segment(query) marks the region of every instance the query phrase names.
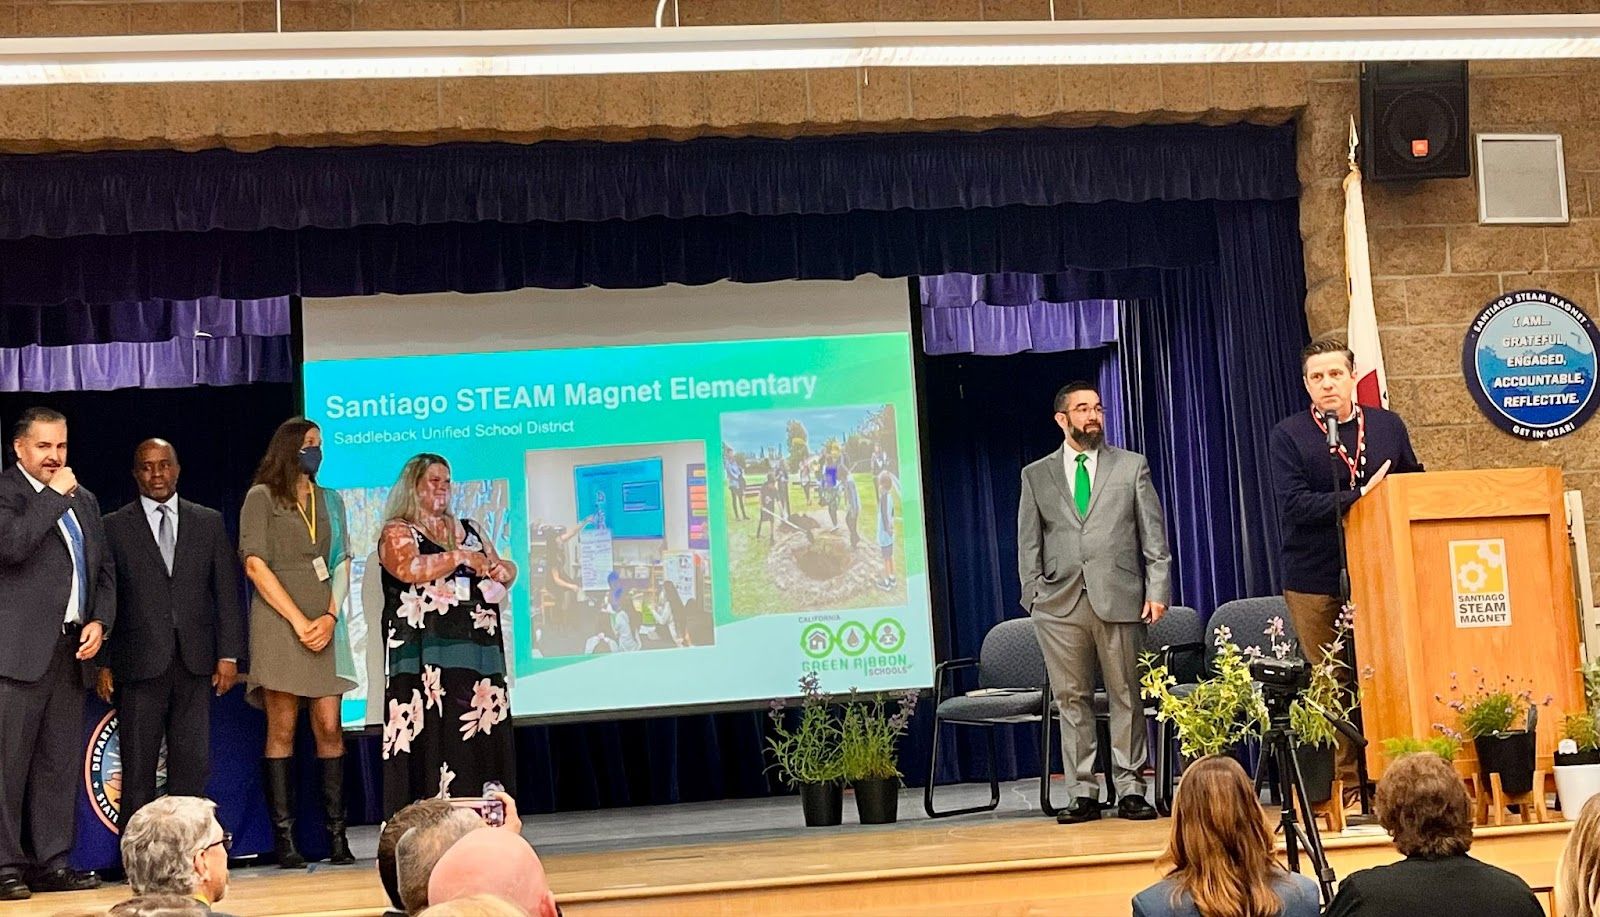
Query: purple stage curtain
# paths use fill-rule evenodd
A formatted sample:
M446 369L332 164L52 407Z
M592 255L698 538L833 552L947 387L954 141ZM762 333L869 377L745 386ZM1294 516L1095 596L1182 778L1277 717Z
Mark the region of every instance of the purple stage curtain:
M928 355L961 354L1006 355L1024 352L1056 352L1103 347L1117 340L1118 301L1109 299L1048 301L1042 275L1018 274L977 275L954 273L920 279L923 346Z
M164 342L179 338L209 337L216 338L281 336L290 334L290 314L288 297L280 296L261 299L227 299L212 297L193 299L172 299L152 298L133 302L108 300L91 303L71 301L48 305L9 301L0 310L0 347L21 347L34 344L47 347L108 342Z
M128 388L178 388L199 385L238 385L259 382L289 382L294 375L288 298L243 301L212 299L176 301L158 300L101 307L78 304L49 307L15 307L0 311L7 327L0 330L0 339L23 334L31 324L42 343L0 348L0 391L60 392Z
M1118 202L1284 199L1298 195L1292 126L1169 126L1064 130L1049 128L781 139L719 138L621 143L553 141L527 145L492 143L350 149L272 149L256 153L137 151L0 156L0 240L162 232L242 231L491 222L514 224L624 219L839 214L853 211L932 210Z

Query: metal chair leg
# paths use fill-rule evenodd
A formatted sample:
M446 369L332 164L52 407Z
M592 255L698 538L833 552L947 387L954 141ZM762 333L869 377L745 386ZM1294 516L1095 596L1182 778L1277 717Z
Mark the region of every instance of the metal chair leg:
M1159 815L1170 816L1172 810L1173 794L1173 784L1175 777L1172 728L1170 722L1163 722L1158 725L1157 772L1155 802Z
M1115 762L1109 722L1109 718L1104 720L1096 717L1097 757L1097 763L1103 763L1100 773L1105 778L1107 798L1104 808L1114 807L1118 799L1115 783Z
M1049 711L1049 700L1048 695L1045 700L1041 726L1040 753L1040 808L1046 816L1054 817L1059 811L1051 799L1050 777L1052 772L1051 759L1054 742L1054 720Z
M934 743L930 763L928 781L925 786L924 801L925 810L930 818L937 818L991 811L997 809L1000 801L1000 792L994 730L993 725L972 723L960 725L982 725L985 730L991 796L989 804L944 811L937 811L934 804L934 785L936 773L934 769L937 759L940 722L936 717L934 728Z

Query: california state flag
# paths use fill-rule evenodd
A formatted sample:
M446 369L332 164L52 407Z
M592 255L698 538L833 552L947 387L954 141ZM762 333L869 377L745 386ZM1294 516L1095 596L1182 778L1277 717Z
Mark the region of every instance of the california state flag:
M1374 306L1369 253L1362 192L1362 177L1358 166L1353 161L1343 184L1345 195L1344 233L1347 289L1349 300L1347 342L1354 355L1357 378L1356 401L1362 405L1388 408L1387 384Z

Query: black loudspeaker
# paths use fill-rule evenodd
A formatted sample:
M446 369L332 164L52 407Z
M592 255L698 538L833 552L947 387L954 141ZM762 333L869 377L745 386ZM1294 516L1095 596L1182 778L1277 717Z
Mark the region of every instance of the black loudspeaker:
M1365 179L1384 181L1468 177L1471 173L1469 141L1467 62L1461 61L1363 63L1361 67L1361 160Z

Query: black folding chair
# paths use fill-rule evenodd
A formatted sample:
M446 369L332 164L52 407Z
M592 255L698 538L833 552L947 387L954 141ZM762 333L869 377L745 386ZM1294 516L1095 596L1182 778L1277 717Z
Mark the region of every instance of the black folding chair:
M1215 659L1218 653L1217 636L1226 627L1232 644L1245 651L1254 648L1267 657L1273 654L1273 639L1265 633L1273 618L1283 619L1285 630L1283 641L1294 642L1293 632L1287 616L1287 606L1281 596L1231 600L1220 606L1207 624L1203 644L1175 645L1161 656L1179 683L1173 687L1173 693L1182 696L1192 691L1195 683L1214 672ZM1163 814L1170 814L1178 753L1175 729L1170 722L1160 723L1157 746L1157 809ZM1185 668L1195 665L1197 653L1202 661L1198 668Z
M1031 618L1019 618L1002 621L986 634L978 659L964 658L941 662L935 670L933 738L924 797L925 811L932 818L991 811L999 806L1000 794L994 728L1025 723L1040 723L1040 804L1045 814L1054 815L1056 810L1049 797L1051 746L1053 734L1048 677ZM989 804L944 811L935 809L934 788L942 729L945 724L985 728L991 797ZM946 675L976 667L979 694L946 696Z
M1203 627L1197 611L1185 606L1171 606L1161 620L1146 630L1145 650L1156 655L1160 664L1165 664L1180 682L1197 682L1202 666L1202 645ZM1096 764L1106 783L1108 794L1107 806L1114 805L1117 800L1110 749L1109 700L1101 681L1097 679L1097 686L1092 699L1092 707L1096 720L1098 754ZM1146 717L1153 716L1155 709L1152 701L1147 701L1144 706Z

